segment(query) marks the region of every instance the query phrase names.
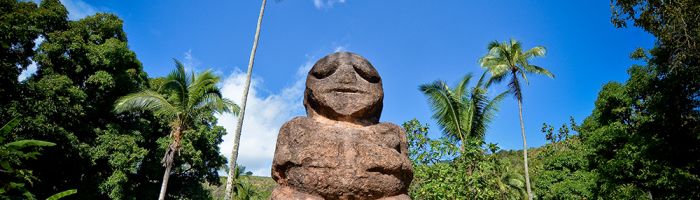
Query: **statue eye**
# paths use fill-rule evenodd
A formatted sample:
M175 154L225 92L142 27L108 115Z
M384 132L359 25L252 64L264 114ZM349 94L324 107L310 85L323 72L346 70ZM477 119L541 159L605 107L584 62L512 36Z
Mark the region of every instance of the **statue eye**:
M318 79L323 79L331 75L336 71L337 67L337 65L333 63L320 63L316 65L315 64L311 71L311 75Z
M378 73L370 64L366 63L363 63L359 64L352 65L355 70L362 78L371 83L377 83L381 80L378 74Z

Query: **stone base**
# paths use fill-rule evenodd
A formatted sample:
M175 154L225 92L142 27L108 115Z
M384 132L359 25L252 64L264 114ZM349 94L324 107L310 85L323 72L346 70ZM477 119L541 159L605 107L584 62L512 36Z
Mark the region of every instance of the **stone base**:
M270 197L270 200L325 200L324 198L317 195L308 194L303 192L296 191L290 187L284 186L277 186L273 191ZM394 196L381 198L376 200L411 200L409 196L405 194ZM357 198L349 197L339 197L334 199L343 200L354 200ZM366 199L369 200L374 200L376 199Z

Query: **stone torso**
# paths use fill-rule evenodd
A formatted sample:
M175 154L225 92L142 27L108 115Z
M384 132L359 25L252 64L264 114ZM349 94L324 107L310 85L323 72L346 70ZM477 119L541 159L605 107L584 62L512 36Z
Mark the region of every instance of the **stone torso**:
M322 122L304 117L298 117L286 123L280 131L275 157L273 165L273 178L282 185L288 185L307 193L316 194L327 199L335 199L343 196L349 199L377 199L381 197L397 195L405 192L411 177L411 164L407 157L406 139L399 127L391 124L382 123L370 126L352 126L339 122ZM284 172L278 174L274 172Z

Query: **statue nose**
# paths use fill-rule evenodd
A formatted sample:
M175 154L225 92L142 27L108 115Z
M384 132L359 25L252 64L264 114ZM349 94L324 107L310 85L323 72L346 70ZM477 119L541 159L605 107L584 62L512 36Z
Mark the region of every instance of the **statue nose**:
M354 83L357 79L357 77L352 66L348 65L342 65L338 67L337 75L338 73L338 81L341 83L347 83L345 84Z

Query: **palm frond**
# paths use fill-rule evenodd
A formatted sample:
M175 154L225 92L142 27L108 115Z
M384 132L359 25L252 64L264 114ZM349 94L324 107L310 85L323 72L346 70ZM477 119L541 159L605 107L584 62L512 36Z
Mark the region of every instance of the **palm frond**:
M64 197L72 195L77 193L77 189L71 189L69 190L63 191L55 194L47 198L47 200L58 200L64 198Z
M546 48L542 46L537 46L528 50L523 53L523 56L527 58L540 57L545 56L546 52Z
M496 96L490 100L488 104L484 107L484 110L489 111L494 113L498 111L498 105L509 93L509 91L504 91Z
M483 118L482 120L484 124L484 129L488 129L488 124L492 121L498 111L498 106L502 101L509 93L508 91L504 91L496 96L490 100L488 102L484 107L483 110Z
M496 40L489 42L487 46L487 50L491 51L493 49L501 45L501 43L500 43Z
M178 100L178 104L180 104L184 107L186 107L188 98L189 97L188 90L189 86L191 83L188 78L185 69L184 65L179 61L177 59L173 59L175 63L176 68L168 74L165 79L167 80L161 89L170 89L175 92L175 99Z
M20 122L18 118L14 118L2 126L2 128L0 128L0 136L8 134L16 127L19 123ZM4 137L0 137L0 141L1 143L3 138L4 140Z
M486 123L484 113L484 108L487 104L488 98L486 95L486 91L482 88L474 87L471 92L469 99L470 104L469 105L470 109L468 113L470 120L465 123L469 123L469 136L480 140L484 138L486 131Z
M485 82L484 79L485 78L487 73L489 72L487 71L485 71L480 77L476 84L475 88L488 88L490 86L489 81L486 81L486 83ZM487 84L485 85L483 84L485 84Z
M432 110L433 110L433 119L437 120L437 124L445 135L454 139L463 140L463 128L461 123L462 117L460 112L463 108L462 102L453 94L445 83L441 81L436 81L431 84L424 84L419 86L419 90L428 96L428 100Z
M225 98L224 97L224 102L230 110L229 112L235 115L236 115L240 114L240 110L241 110L240 106L236 104L236 103L229 99Z
M460 97L461 97L465 94L467 87L468 84L472 77L471 73L469 73L463 77L456 86L454 90L455 90L455 96Z
M514 39L511 38L509 44L505 44L508 48L511 55L513 55L514 60L518 58L515 56L520 56L520 55L522 52L522 44L518 41Z
M196 110L202 110L211 113L232 113L235 115L237 115L240 109L238 106L231 101L221 97L221 94L216 92L211 92L203 95L202 100L193 108Z
M9 148L16 149L20 149L28 147L36 147L53 146L56 144L54 143L45 141L37 140L18 140L20 141L16 141L8 143L2 146Z
M523 66L526 73L535 74L539 74L547 76L551 78L554 78L554 75L549 71L548 70L538 66L534 65L525 65L527 66Z
M156 92L149 90L144 91L130 94L119 99L115 102L114 112L118 113L141 110L146 110L154 112L154 114L163 116L168 117L174 117L179 110L169 102L160 94Z
M491 85L495 83L499 83L501 82L505 79L511 74L509 73L499 73L497 74L492 74L488 81L487 81L486 85L490 86Z
M216 85L219 81L219 77L216 76L208 70L201 73L193 80L191 85L188 88L189 93L188 100L188 106L197 106L203 102L205 96L209 93L217 93L220 98L221 95L219 89Z
M520 74L526 85L529 85L529 81L527 77L525 72L521 70L517 70L519 71L516 73Z

